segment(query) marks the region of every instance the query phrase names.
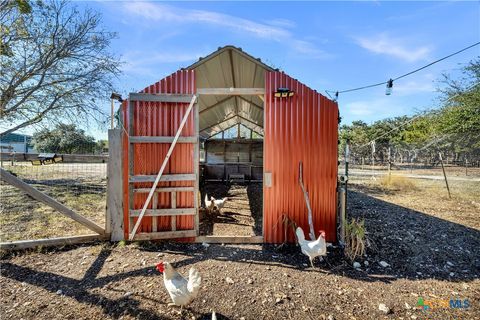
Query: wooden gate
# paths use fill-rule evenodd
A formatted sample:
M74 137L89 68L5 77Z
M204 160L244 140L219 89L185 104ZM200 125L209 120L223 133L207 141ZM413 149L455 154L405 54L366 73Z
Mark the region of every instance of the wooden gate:
M106 230L101 226L74 211L46 194L35 188L6 170L0 167L0 177L2 181L15 187L24 192L31 197L43 203L95 232L96 234L43 239L13 241L0 243L0 249L24 249L39 246L45 246L66 245L91 241L107 239L109 230ZM108 219L106 224L108 229Z
M128 136L126 140L128 145L127 163L128 189L124 196L127 200L126 213L126 227L125 238L132 240L143 240L197 237L199 228L198 201L199 175L198 173L199 157L198 118L198 107L195 94L179 94L155 93L160 90L146 88L143 93L130 93L128 101L128 107L125 111Z

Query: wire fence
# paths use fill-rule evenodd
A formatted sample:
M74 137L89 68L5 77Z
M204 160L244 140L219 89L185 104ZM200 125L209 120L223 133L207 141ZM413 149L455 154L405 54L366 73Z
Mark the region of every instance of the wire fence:
M26 153L13 151L0 153L0 166L32 186L75 211L100 225L104 225L105 219L107 188L107 173L108 149L94 153L83 153L80 145L75 154L38 153L34 152ZM14 187L2 182L0 186L1 201L0 208L0 241L66 236L91 233L91 231L36 200Z
M351 175L382 175L388 173L397 173L424 176L424 175L443 176L443 171L449 176L472 178L480 177L480 157L464 153L451 151L437 148L437 143L443 139L438 138L421 145L415 145L389 146L387 143L379 146L373 143L366 145L349 145L349 171ZM345 150L341 150L340 162L340 175L344 169L345 165Z

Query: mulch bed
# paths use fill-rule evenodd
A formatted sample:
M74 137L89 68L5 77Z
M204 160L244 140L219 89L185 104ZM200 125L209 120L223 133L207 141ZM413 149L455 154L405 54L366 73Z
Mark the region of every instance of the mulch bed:
M211 311L215 310L219 319L480 319L480 313L480 233L478 229L451 222L376 198L375 191L358 187L352 187L348 201L353 216L365 218L369 237L373 245L367 252L367 256L359 260L362 266L358 271L344 260L340 248L330 248L327 259L321 262L317 260L315 270L310 267L307 259L293 244L280 250L275 245L210 245L179 243L135 243L125 246L114 246L104 243L48 251L20 253L2 257L0 309L3 319L211 319ZM192 265L203 275L203 284L198 298L183 312L167 306L170 300L163 286L162 276L153 267L160 260L170 261L185 276ZM435 308L424 312L415 307L419 297L425 300L446 299L470 300L469 309ZM390 309L388 313L379 310L379 304L384 304ZM388 267L381 267L379 261L388 262Z

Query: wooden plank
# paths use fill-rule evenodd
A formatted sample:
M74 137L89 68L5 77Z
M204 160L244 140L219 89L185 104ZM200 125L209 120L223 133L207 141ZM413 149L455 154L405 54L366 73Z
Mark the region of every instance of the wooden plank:
M123 159L122 152L123 148L122 139L122 129L110 129L108 132L109 154L108 172L107 181L107 205L106 228L106 233L111 233L111 241L120 241L124 239L123 199L123 176L122 172L123 164L122 165Z
M145 212L144 216L167 216L188 215L192 215L196 214L196 212L195 208L169 208L165 209L146 209ZM142 211L143 210L137 209L133 210L130 210L130 216L133 217L139 217Z
M152 217L152 230L153 232L157 232L158 230L158 220L156 217ZM154 209L154 210L158 208L158 193L155 193L153 197L152 204L152 209Z
M129 100L128 113L128 139L135 135L134 128L134 111L135 103ZM128 141L128 176L130 177L134 175L134 145ZM128 189L129 196L128 198L129 204L129 210L134 210L134 185L129 182ZM133 227L134 222L133 218L129 217L128 222L128 229L130 234Z
M195 242L200 243L232 243L241 244L261 243L265 242L263 236L197 236L195 240Z
M162 192L192 192L196 189L193 187L164 187L155 189L156 194L157 193ZM152 189L148 188L137 188L133 190L136 193L147 193Z
M129 100L133 101L154 102L180 103L190 103L192 99L193 95L191 94L159 94L139 93L130 93Z
M193 95L192 99L182 119L174 139L169 149L157 175L154 182L151 190L148 195L141 212L135 225L131 233L130 234L129 239L132 240L140 225L144 214L153 196L155 190L157 186L161 179L163 172L174 149L177 141L183 129L192 109L194 105L197 97Z
M54 238L46 239L24 240L17 241L5 242L0 243L0 249L5 250L17 250L33 248L39 246L45 247L52 246L59 246L91 242L102 240L107 240L107 235L91 234L90 235L86 235L63 237Z
M195 190L193 194L194 207L195 209L194 224L196 232L196 236L200 235L199 234L199 223L200 225L199 216L199 198L200 194L199 189L199 182L200 174L199 170L200 160L199 128L199 105L197 102L194 107L194 131L196 136L197 142L194 146L194 159L193 163L194 167L194 173L196 177L194 184Z
M31 186L26 183L20 179L14 176L4 169L0 168L1 176L1 180L2 180L11 185L18 188L26 193L35 199L42 202L83 225L91 230L103 235L105 232L104 228L103 228L92 221L88 219L83 216L78 214L69 208Z
M63 157L62 163L108 163L108 155L92 155L70 154L57 154L57 156ZM19 161L29 161L38 160L38 153L19 153L1 152L0 157L3 161L12 161L10 160Z
M130 138L130 143L171 143L173 142L175 137L163 136L133 136L131 137ZM197 138L193 136L194 137L180 137L178 138L177 143L195 143L197 142Z
M172 192L171 195L171 207L172 209L176 209L177 207L176 194L177 196L176 192ZM176 231L176 216L171 216L171 229L172 231Z
M195 178L195 174L167 174L162 176L159 180L160 182L181 181L194 181L196 177ZM153 175L134 175L136 176L131 176L129 182L132 183L153 182L155 182L157 176ZM154 191L155 193L155 188Z
M150 240L165 239L180 238L195 237L196 235L196 231L194 230L182 230L180 231L167 231L161 232L143 233L139 233L135 235L133 239L136 240Z
M197 90L197 94L202 95L261 95L265 94L265 89L263 88L198 88Z

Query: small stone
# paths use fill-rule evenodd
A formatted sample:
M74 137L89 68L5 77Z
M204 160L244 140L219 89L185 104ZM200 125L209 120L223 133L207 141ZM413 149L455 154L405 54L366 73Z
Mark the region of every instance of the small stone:
M382 266L384 268L389 267L387 266L391 266L387 263L388 262L382 261L379 262L380 266Z
M364 261L364 265L367 266L369 266L369 262L368 261Z
M279 296L277 299L276 297L275 303L278 304L282 302L282 300Z
M254 283L253 282L253 281L250 277L248 280L247 278L247 283L250 284Z
M56 293L58 295L63 295L63 291L61 290L57 290Z
M204 242L203 241L202 245L206 250L210 245L208 243Z
M411 317L409 318L413 319L417 319L417 316L415 315L411 315Z
M409 310L410 308L411 310L411 306L407 303L405 301L405 308Z
M226 277L225 281L230 284L234 284L234 280L232 278L228 277Z
M327 318L327 320L335 320L334 316L333 315L329 315Z
M452 277L456 274L454 272L450 272L449 275L451 277Z
M358 262L354 262L353 265L354 268L357 269L361 267L361 264Z
M381 305L380 303L378 309L386 314L390 313L390 308L385 305L386 304L381 303Z
M124 297L128 297L132 295L134 293L130 292L126 292L124 295Z
M445 263L450 266L454 266L454 264L452 262L448 261Z

